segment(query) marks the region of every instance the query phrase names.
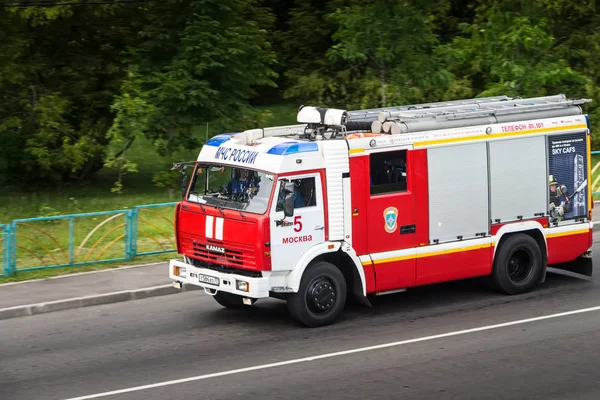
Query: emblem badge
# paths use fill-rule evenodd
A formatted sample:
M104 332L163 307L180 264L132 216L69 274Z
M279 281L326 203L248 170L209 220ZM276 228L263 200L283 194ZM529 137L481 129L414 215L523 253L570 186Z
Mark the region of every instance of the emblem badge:
M397 228L397 216L398 212L397 208L393 207L389 207L384 210L383 215L384 213L385 228L386 232L391 233L395 232Z
M224 254L226 253L226 249L223 247L216 246L208 244L206 244L206 249L210 252L214 252L222 254Z

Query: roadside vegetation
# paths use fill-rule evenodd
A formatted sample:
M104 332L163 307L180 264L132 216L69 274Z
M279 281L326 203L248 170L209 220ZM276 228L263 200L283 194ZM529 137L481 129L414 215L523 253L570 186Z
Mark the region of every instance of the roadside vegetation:
M111 190L118 172L113 168L104 168L90 181L80 184L72 184L57 188L37 187L23 188L17 185L0 193L0 224L20 219L121 210L126 212L140 206L176 202L181 198L180 174L173 176L169 186L152 180L156 175L168 170L172 162L194 160L197 156L199 149L182 150L174 154L171 163L163 159L149 141L143 136L136 139L128 151L129 160L137 165L137 172L123 175L123 190L117 193ZM17 270L45 265L57 265L69 262L70 222L67 218L53 221L35 221L18 224ZM124 258L125 254L125 238L121 238L125 228L125 216L114 214L79 217L74 219L73 252L73 262L92 262L96 260ZM138 253L174 249L173 222L174 206L167 205L159 208L140 208L138 214L138 237L136 241ZM138 256L133 261L121 260L108 263L91 264L21 272L11 277L0 277L0 283L43 278L69 273L82 272L133 264L165 261L173 257L172 253ZM262 111L272 116L266 120L267 125L295 124L295 105L284 104L271 107L261 107ZM195 134L201 139L206 136L206 127L197 127Z

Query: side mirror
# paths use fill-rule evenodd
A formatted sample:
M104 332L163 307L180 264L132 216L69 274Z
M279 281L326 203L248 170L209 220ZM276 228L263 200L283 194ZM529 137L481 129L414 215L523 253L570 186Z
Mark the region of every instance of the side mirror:
M187 169L187 165L182 167L182 182L181 186L182 194L182 198L185 199L186 191L187 190L188 178L186 173Z
M197 161L190 161L188 162L184 162L174 163L170 170L173 171L181 168L182 182L181 186L182 194L182 198L185 199L185 196L187 189L188 182L187 171L189 165L193 165L197 163Z
M284 193L284 216L289 217L293 216L294 212L294 202L293 198L294 192L294 182L285 182L283 187Z

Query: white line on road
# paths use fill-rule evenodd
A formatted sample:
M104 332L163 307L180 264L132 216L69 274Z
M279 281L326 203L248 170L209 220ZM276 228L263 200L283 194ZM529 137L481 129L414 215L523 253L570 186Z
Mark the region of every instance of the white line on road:
M272 368L329 358L392 347L449 337L463 335L471 333L496 329L500 328L567 316L596 311L600 311L600 306L575 310L531 318L457 331L394 342L330 353L309 357L295 359L279 362L231 370L162 382L112 391L71 398L65 400L81 400L92 399L162 387L184 383L237 374L264 369Z

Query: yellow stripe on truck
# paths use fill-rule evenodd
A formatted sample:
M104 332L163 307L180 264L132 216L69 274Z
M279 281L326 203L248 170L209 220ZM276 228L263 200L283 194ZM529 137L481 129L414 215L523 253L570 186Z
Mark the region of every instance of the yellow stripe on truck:
M589 229L583 229L575 231L564 232L549 234L546 235L546 238L554 238L567 236L581 234L585 234L589 233Z
M492 246L491 242L486 244L483 244L471 246L463 248L459 248L437 251L433 251L421 254L417 254L404 256L385 258L383 259L373 260L373 264L380 264L399 261L422 258L444 255L462 252L472 251L486 248L490 248ZM369 261L363 261L361 265L368 265L372 263Z
M364 149L362 148L358 148L354 149L350 149L349 152L351 154L363 153L364 151Z
M456 248L438 251L434 251L418 254L413 254L404 256L392 257L382 259L372 260L373 264L380 264L415 259L438 256L451 254L455 253L472 251L477 250L494 247L498 243L490 243L475 245L463 248ZM580 229L580 230L547 234L545 238L555 238L573 235L584 234L589 233L589 229ZM362 261L362 266L370 265L372 261ZM374 257L373 253L370 257Z
M586 129L588 125L582 124L577 125L556 127L525 130L517 132L512 132L489 135L481 135L466 137L453 138L418 142L413 143L415 147L421 147L431 145L460 142L479 140L489 138L496 138L516 136L538 133L542 133L573 129Z

